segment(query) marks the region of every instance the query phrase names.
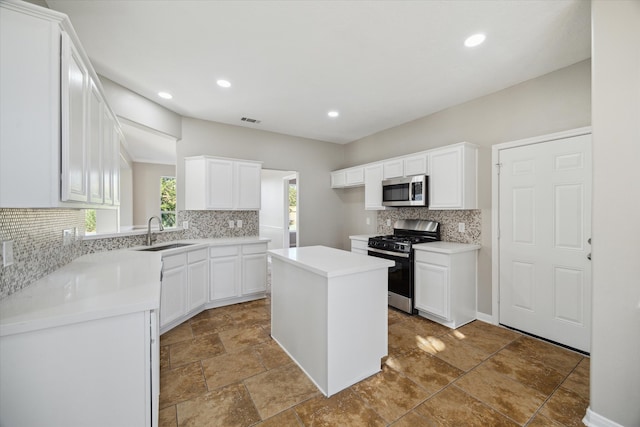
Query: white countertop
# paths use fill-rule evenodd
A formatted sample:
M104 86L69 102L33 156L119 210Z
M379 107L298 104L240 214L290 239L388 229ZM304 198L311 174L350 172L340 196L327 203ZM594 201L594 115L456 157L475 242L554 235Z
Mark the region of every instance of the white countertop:
M352 274L394 266L394 262L385 259L374 257L322 246L310 246L308 247L290 248L267 251L271 256L317 274L328 278Z
M411 246L416 250L441 253L450 254L478 250L481 248L481 245L438 241L439 242L434 242L418 244Z
M160 291L161 253L120 250L84 255L22 290L0 301L0 336L4 336L135 312L158 309L160 304Z
M141 311L160 309L160 277L163 256L177 254L191 250L218 246L263 243L267 243L271 239L255 236L247 237L180 240L158 243L151 247L163 246L175 243L189 243L189 245L160 251L140 251L148 246L142 246L84 255L5 299L0 301L0 336L9 335Z
M131 250L140 251L144 249L169 245L176 243L185 243L189 245L176 248L168 249L157 252L166 255L172 255L196 249L214 246L223 246L249 244L262 243L267 243L271 241L271 239L257 236L249 236L247 237L217 238L203 239L186 239L162 242L163 243L157 243L151 246L136 246L122 250ZM144 252L149 252L153 253L153 251L141 251Z

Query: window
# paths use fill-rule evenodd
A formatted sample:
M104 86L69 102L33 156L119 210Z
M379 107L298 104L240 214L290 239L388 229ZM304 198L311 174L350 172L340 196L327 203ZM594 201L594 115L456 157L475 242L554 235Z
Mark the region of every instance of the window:
M161 191L160 195L161 209L161 219L163 227L167 227L171 228L176 226L176 178L164 176L161 179Z
M88 234L95 234L96 232L96 210L94 209L86 209L85 212L85 233Z

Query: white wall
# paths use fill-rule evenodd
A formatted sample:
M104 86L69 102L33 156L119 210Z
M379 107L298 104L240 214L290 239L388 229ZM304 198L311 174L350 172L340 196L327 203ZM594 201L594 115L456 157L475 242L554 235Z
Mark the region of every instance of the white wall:
M482 146L479 157L479 203L482 213L482 247L479 256L478 311L491 315L491 145L590 125L591 121L591 78L590 59L540 77L379 133L348 144L345 153L347 166L360 164L464 141ZM352 191L343 195L350 224L355 225L352 233L370 231L372 227L364 225L368 214L362 208L364 196Z
M146 226L148 219L152 216L160 216L160 189L162 176L175 176L176 168L172 165L164 165L134 162L132 165L133 197L133 226Z
M603 426L608 419L624 426L640 426L640 232L634 227L640 208L640 50L640 1L592 1L593 55L593 137L594 171L593 220L593 314L590 407L595 422L590 425Z
M262 161L264 169L289 170L298 170L299 210L299 246L320 245L341 248L342 236L349 231L343 227L343 207L337 190L330 189L330 171L341 168L344 156L344 149L342 145L290 136L270 132L189 118L183 118L182 139L177 145L178 210L184 209L184 169L184 157L199 155L206 155Z

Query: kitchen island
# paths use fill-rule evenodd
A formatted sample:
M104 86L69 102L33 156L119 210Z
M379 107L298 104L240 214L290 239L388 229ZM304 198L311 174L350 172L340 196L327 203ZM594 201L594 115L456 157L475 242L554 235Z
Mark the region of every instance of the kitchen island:
M326 396L330 396L380 371L382 358L387 355L387 285L388 269L394 262L322 246L269 250L272 259L271 336L299 366Z

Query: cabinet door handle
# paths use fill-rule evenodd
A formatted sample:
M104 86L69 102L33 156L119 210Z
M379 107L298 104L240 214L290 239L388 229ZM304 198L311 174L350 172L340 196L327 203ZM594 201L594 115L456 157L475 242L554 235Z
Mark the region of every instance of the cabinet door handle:
M587 259L590 260L592 259L591 253L587 254Z

